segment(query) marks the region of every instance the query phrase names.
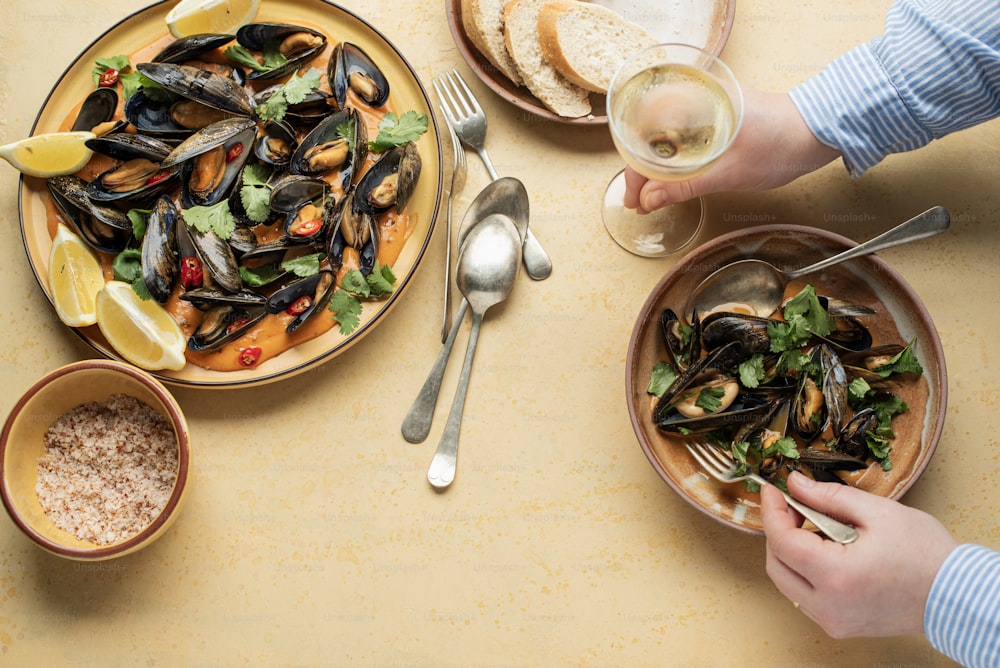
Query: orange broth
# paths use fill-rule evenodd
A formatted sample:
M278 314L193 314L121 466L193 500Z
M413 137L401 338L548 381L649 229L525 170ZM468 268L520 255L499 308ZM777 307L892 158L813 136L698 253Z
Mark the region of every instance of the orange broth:
M198 352L187 349L185 354L188 362L209 370L230 371L248 368L240 364L241 350L254 345L262 350L256 365L297 345L326 333L336 324L335 314L327 310L312 317L290 335L285 330L293 316L282 313L268 315L240 337L215 350ZM379 233L378 262L391 266L396 261L412 231L408 210L400 212L391 210L378 217ZM193 333L202 319L204 313L179 297L185 290L177 283L173 293L164 306L188 337ZM383 107L369 108L349 89L347 104L357 110L365 125L369 140L377 136L379 122L386 113L395 112L390 99ZM120 162L109 157L96 154L76 175L88 182ZM131 64L148 62L174 39L168 34L160 39L130 55ZM321 72L321 89L330 92L325 67L335 45L328 39L327 48L298 71L314 68ZM281 236L283 219L276 223L268 226L260 225L252 228L260 242ZM339 286L347 270L358 268L358 254L354 248L346 248L337 280ZM49 198L46 202L49 235L54 237L59 221L74 226L65 220ZM334 171L321 177L330 185L330 192L339 197L343 194L339 172ZM103 266L106 280L111 280L113 255L95 251ZM222 54L223 47L213 52L200 55L201 61L222 63L230 62ZM71 127L82 104L82 100L64 120L60 129L65 131ZM370 151L358 175L363 174L376 160ZM124 100L120 99L115 118L123 118ZM259 88L265 88L277 82L259 82ZM303 22L298 24L318 29ZM130 125L127 131L136 132Z

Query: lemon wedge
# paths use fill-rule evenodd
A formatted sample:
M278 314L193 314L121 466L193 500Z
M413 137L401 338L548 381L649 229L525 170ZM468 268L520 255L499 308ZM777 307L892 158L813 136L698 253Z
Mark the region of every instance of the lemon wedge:
M253 20L258 10L259 0L182 0L171 9L166 18L168 29L173 36L179 38L201 33L234 34L239 27Z
M96 310L98 327L109 343L123 358L139 367L149 370L169 369L178 370L183 368L186 362L184 354L186 343L185 336L171 315L155 300L142 300L127 283L113 280L106 283L97 295Z
M81 327L95 324L97 319L96 308L96 295L103 287L105 282L103 272L99 262L85 242L65 225L59 224L49 256L48 273L48 283L56 312L61 321L71 327Z
M91 158L92 152L84 143L97 136L91 131L73 131L42 134L32 136L0 147L0 156L24 174L45 178L54 176L71 174L83 168Z

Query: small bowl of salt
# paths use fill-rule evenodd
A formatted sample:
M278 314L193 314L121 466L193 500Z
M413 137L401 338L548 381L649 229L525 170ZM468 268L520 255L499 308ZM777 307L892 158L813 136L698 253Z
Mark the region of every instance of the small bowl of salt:
M12 408L0 433L0 500L17 527L40 547L53 554L78 561L94 561L120 557L146 547L166 532L182 508L190 464L190 445L187 424L180 407L166 388L149 374L130 365L110 360L86 360L57 368L32 385Z

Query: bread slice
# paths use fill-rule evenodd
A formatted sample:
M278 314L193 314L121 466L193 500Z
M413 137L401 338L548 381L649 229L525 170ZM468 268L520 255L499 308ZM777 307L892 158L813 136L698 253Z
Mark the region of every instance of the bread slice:
M467 37L481 54L506 77L516 85L523 85L521 77L506 47L504 36L504 0L461 0L462 19L463 27Z
M587 115L592 112L588 91L570 82L560 74L544 59L540 46L538 31L538 17L547 0L509 0L504 11L504 25L506 46L528 90L548 108L560 116L573 118Z
M631 55L643 48L656 44L656 39L643 28L626 20L615 12L603 6L575 0L549 0L541 10L538 20L538 38L543 56L547 62L571 82L590 91L605 93L618 66Z

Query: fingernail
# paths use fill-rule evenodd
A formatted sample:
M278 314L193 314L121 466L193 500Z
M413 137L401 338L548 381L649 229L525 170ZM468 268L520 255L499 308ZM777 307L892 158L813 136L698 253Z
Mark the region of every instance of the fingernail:
M643 196L641 203L644 210L651 211L660 208L667 203L667 196L665 192L661 190L655 190Z
M790 474L796 478L796 484L807 488L815 486L816 482L814 479L797 471L795 471Z

